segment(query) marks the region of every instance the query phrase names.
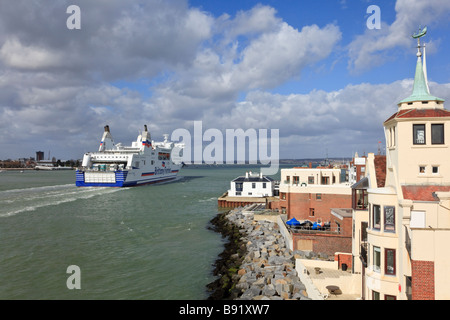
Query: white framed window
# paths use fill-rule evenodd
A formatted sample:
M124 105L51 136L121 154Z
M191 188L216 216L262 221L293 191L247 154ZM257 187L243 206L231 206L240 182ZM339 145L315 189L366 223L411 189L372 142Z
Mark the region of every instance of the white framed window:
M439 166L432 166L432 174L439 174Z
M425 124L413 124L413 144L425 144Z
M380 272L381 268L381 252L380 247L374 246L373 249L373 270L376 272Z

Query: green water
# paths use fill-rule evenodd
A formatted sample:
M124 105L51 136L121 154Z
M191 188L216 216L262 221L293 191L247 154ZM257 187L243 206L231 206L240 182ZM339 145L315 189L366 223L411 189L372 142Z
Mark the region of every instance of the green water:
M218 213L217 198L229 188L230 180L245 173L248 168L241 166L221 167L183 168L176 182L128 188L78 188L74 186L75 171L44 171L0 172L0 299L155 299L170 300L191 299L200 300L209 297L205 286L216 278L212 275L212 265L223 248L224 240L221 235L208 229L209 221ZM79 283L82 289L69 289L66 282L72 274L66 271L71 264L80 267Z

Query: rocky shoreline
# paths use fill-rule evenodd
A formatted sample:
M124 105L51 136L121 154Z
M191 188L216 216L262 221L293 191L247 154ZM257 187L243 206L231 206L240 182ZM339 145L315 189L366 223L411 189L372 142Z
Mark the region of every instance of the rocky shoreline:
M244 213L243 208L237 208L225 213L221 213L211 220L212 229L228 239L224 250L219 256L215 263L214 275L219 276L217 280L206 286L211 293L209 300L308 300L305 286L298 277L295 268L295 260L294 253L287 248L284 238L279 231L279 227L276 223L268 221L254 221L252 213Z

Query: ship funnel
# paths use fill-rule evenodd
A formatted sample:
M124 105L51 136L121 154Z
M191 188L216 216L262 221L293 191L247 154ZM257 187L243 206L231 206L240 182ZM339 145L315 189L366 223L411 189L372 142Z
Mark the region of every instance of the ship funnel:
M111 149L114 145L114 143L110 132L109 125L106 125L104 128L105 131L104 131L100 145L98 151L101 152L105 150Z

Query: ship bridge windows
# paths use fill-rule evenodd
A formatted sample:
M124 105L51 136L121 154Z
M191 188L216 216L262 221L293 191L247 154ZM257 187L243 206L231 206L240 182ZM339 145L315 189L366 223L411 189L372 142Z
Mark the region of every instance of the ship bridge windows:
M111 162L107 161L109 162L94 162L90 168L90 170L95 171L110 171L121 170L125 167L127 163L126 162L114 161L116 162Z
M158 160L170 160L170 153L160 152L158 154Z

